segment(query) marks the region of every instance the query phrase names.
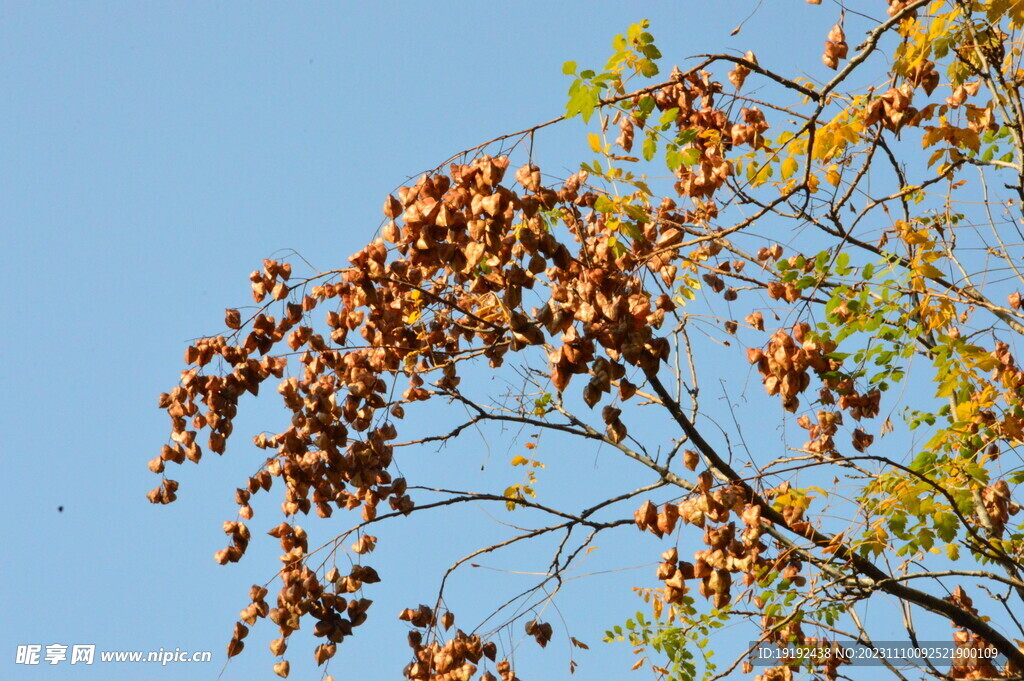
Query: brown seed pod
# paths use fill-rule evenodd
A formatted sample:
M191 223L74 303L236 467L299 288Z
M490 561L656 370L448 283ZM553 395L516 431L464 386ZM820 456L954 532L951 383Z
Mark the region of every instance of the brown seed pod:
M287 651L287 638L279 638L271 641L269 645L270 649L274 656L281 656Z

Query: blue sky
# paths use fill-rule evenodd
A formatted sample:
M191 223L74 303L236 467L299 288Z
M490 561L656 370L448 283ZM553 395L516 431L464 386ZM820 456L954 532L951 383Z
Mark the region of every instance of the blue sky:
M646 16L668 64L699 52L749 49L784 72L804 66L820 76L819 43L839 10L777 0L766 5L736 38L728 34L755 6L750 2L566 3L2 3L0 12L0 203L7 319L0 341L0 449L7 467L0 481L1 516L0 679L206 679L220 674L230 627L251 582L265 582L277 558L268 541L238 566L218 568L211 555L225 543L219 524L235 514L231 496L256 459L243 439L281 414L271 399L250 405L227 456L182 471L180 501L168 507L152 507L143 496L157 481L145 465L165 441L168 426L155 397L174 384L188 339L221 330L223 309L248 302L247 274L265 258L297 251L321 269L337 265L375 235L383 197L408 178L469 146L560 114L567 84L561 63L603 64L611 36ZM337 679L398 676L392 611L428 600L450 555L438 557L422 527L381 547L380 565L400 545L415 548L422 564L385 587L396 591L374 616L382 628L343 644L332 669ZM94 643L102 650L212 649L213 665L14 666L17 644ZM600 646L593 633L628 616L635 598L605 593L599 581L569 588L591 630L578 678L596 678L604 669L623 677L632 657L625 647ZM580 122L539 135L536 150L555 174L574 167L586 142ZM271 678L270 627L264 623L248 638L249 648L226 668L223 679ZM306 642L291 656L294 678L316 678ZM276 510L265 504L251 524L258 534L276 522ZM648 551L637 563L656 561L657 543L634 537L624 543ZM483 585L469 576L461 592L469 607ZM330 537L330 526L307 523L320 539ZM448 538L445 547L471 549L474 544ZM555 656L552 669L566 669L564 650ZM465 517L489 531L485 515Z

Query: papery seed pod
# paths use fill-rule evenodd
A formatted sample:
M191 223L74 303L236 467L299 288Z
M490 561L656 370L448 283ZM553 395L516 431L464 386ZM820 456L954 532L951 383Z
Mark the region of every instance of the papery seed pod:
M258 614L256 604L251 604L239 613L239 618L247 624L252 625L256 622Z
M632 149L634 138L634 125L629 117L624 117L619 121L620 133L614 142L628 153Z
M634 514L635 522L640 530L644 530L656 526L658 513L656 508L648 499Z
M315 649L314 656L318 666L322 664L333 657L337 650L337 645L333 643L328 644L321 644Z
M661 512L658 516L657 523L657 529L663 534L671 534L674 529L679 516L678 513L678 507L674 504L665 504Z
M240 312L236 309L225 309L225 325L229 328L235 330L241 328L241 319Z
M685 468L691 471L695 470L699 462L699 456L696 451L687 449L683 453L683 463Z
M372 552L374 550L376 543L376 537L369 535L362 535L357 542L352 545L351 547L354 552L358 554L364 554Z
M625 425L620 420L617 419L606 426L606 432L611 442L617 444L623 441L627 435L627 430Z
M274 656L281 656L287 651L287 638L279 638L271 641L269 645L270 649ZM272 621L276 622L272 617Z
M623 378L619 382L619 392L620 398L624 401L629 399L636 394L637 388L633 383Z
M732 70L728 72L728 78L730 82L736 90L740 90L750 72L749 68L742 64L737 64Z
M386 199L382 210L385 216L391 220L393 220L402 214L402 204L394 196L390 195Z
M227 657L230 658L236 656L241 653L244 648L244 642L240 640L232 638L227 647Z

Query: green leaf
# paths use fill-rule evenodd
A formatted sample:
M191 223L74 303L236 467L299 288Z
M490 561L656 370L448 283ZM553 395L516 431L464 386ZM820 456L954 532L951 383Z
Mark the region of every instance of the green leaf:
M562 69L563 74L568 75L574 75L578 64L574 61L569 60L564 63Z
M920 472L925 470L932 465L936 461L937 457L936 453L932 451L926 450L918 454L908 468L912 470Z
M581 108L580 113L585 123L589 121L600 100L600 90L597 88L592 88L587 92L587 96Z
M629 217L638 222L645 223L650 221L650 218L643 208L634 204L627 204L625 207L625 212Z
M681 159L681 153L674 149L670 148L666 150L665 159L666 164L669 170L674 171L682 164Z
M594 204L594 208L597 212L604 213L611 213L614 209L614 203L605 196L598 196Z
M632 183L638 189L648 196L653 196L653 193L649 187L647 183L641 180L633 180Z
M582 86L578 80L570 88L569 94L570 96L566 106L566 117L571 118L581 113L585 104L589 98L589 88Z
M655 63L648 59L641 61L638 70L641 75L647 78L653 77L659 73L659 69Z
M952 542L955 538L958 532L959 526L959 522L957 517L951 513L936 514L934 518L936 531L940 538L946 542Z
M684 130L678 135L677 140L679 144L687 144L691 142L696 138L699 133L699 130L694 128L689 128Z
M850 258L849 253L844 251L839 254L836 259L836 272L841 275L845 275L848 273L848 269Z
M689 166L695 165L700 160L700 150L693 148L682 151L680 157L682 164Z
M618 71L621 64L625 60L630 51L620 48L616 48L616 50L606 63L605 69L608 71ZM613 40L613 48L615 44Z
M679 107L673 107L663 112L659 119L659 123L663 125L675 121L679 113Z
M642 156L647 161L651 161L657 152L657 142L651 135L644 140L642 147Z

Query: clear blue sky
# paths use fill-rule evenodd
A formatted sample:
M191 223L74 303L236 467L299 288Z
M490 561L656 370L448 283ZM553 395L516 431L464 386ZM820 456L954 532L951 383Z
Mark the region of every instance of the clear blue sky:
M0 679L209 679L219 674L233 618L246 601L247 584L266 581L277 554L268 540L240 565L219 568L211 555L225 543L218 524L233 515L232 491L257 460L244 438L281 415L272 399L249 411L227 456L182 471L180 501L168 507L152 507L143 496L158 481L144 465L166 440L167 417L155 407L158 393L173 386L189 338L221 330L223 309L248 301L247 275L265 257L295 249L320 268L335 266L374 235L385 193L458 150L561 113L567 83L560 71L563 60L602 64L612 35L646 16L668 63L698 52L752 49L784 72L802 64L820 74L820 44L838 9L774 0L735 38L728 34L753 9L753 2L607 3L57 3L0 3L0 197L6 321L0 339L0 450L6 467L0 481L0 603ZM431 598L443 560L382 586L375 625L341 647L332 669L337 679L398 677L402 645L391 619L399 609ZM26 643L93 643L103 650L175 648L215 651L213 665L14 666L15 647ZM602 646L593 632L622 620L634 599L616 596L620 610L609 610L599 583L573 593L586 596L587 640L596 651L579 655L581 678L627 677L631 656L625 646ZM579 122L539 136L537 150L557 172L574 166L584 142ZM248 650L228 666L223 679L271 678L268 622L250 634ZM296 643L292 678L316 678L306 640ZM276 511L265 503L251 525L258 535L276 521ZM567 678L564 652L547 672L525 678ZM330 537L329 525L306 522L318 538ZM655 559L656 542L646 541L642 563ZM651 582L650 568L634 581Z

